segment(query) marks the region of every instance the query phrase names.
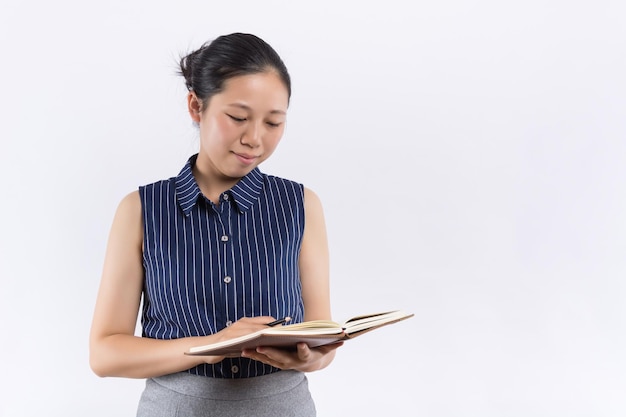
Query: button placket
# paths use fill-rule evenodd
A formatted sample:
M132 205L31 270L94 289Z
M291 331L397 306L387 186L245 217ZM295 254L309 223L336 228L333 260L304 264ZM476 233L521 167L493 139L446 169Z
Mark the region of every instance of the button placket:
M234 323L236 311L232 309L235 296L233 287L234 283L232 275L234 270L231 259L232 244L231 239L230 203L228 194L224 193L221 197L222 203L220 206L221 210L219 214L219 218L220 228L218 238L221 243L221 257L223 260L222 279L225 298L225 326L228 327ZM234 374L240 370L235 366L236 369L231 369Z

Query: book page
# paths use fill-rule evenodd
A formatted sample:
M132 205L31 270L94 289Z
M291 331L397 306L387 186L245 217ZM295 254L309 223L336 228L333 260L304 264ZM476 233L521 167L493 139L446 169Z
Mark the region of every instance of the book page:
M194 353L202 351L230 346L238 345L245 342L259 339L266 336L275 338L277 341L279 336L291 337L291 341L295 337L301 336L304 337L319 337L333 335L339 335L343 333L343 328L338 324L331 321L320 320L281 326L277 327L270 327L245 335L239 337L208 345L193 347L189 350L189 353Z
M339 328L343 328L343 326L333 321L327 320L315 320L311 321L303 322L299 323L289 324L278 327L272 327L271 330L276 330L293 331L303 329L320 329Z
M414 315L400 310L364 316L359 316L348 320L344 326L347 334L354 334L379 327L412 317Z

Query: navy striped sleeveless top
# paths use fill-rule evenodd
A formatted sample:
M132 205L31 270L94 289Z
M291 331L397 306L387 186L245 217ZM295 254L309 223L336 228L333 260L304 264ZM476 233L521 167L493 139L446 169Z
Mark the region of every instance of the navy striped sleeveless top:
M202 194L192 173L192 169L198 154L190 158L177 177L139 187L142 206L144 233L143 263L145 275L142 314L143 337L166 339L213 334L242 317L269 315L279 318L289 315L295 323L303 321L303 306L298 262L304 227L304 190L301 184L262 173L256 168L220 196L220 204L216 206ZM276 372L277 368L244 358L228 358L218 364L198 366L189 370L192 374L225 378L245 378Z

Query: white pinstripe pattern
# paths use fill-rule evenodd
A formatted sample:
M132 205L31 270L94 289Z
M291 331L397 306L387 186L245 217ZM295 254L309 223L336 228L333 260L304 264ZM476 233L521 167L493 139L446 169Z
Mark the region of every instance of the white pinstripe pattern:
M196 158L194 154L177 177L140 187L144 224L144 259L145 283L142 319L144 337L169 339L214 333L224 328L227 324L245 316L271 315L275 317L290 316L296 322L303 320L303 313L298 260L304 226L303 186L291 181L261 173L257 168L241 179L237 185L221 196L219 206L215 206L202 195L191 171ZM218 377L234 378L258 376L276 371L267 365L241 358L232 358L215 365L203 365L189 370L194 374ZM233 372L233 365L237 366L238 372Z

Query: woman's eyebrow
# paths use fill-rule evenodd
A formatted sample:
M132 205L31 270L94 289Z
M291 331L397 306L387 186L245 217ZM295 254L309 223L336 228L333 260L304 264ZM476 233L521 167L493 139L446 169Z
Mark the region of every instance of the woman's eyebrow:
M247 105L243 103L230 103L229 106L233 107L237 107L247 111L251 111L252 109ZM278 109L274 109L268 113L273 114L286 115L286 111Z

